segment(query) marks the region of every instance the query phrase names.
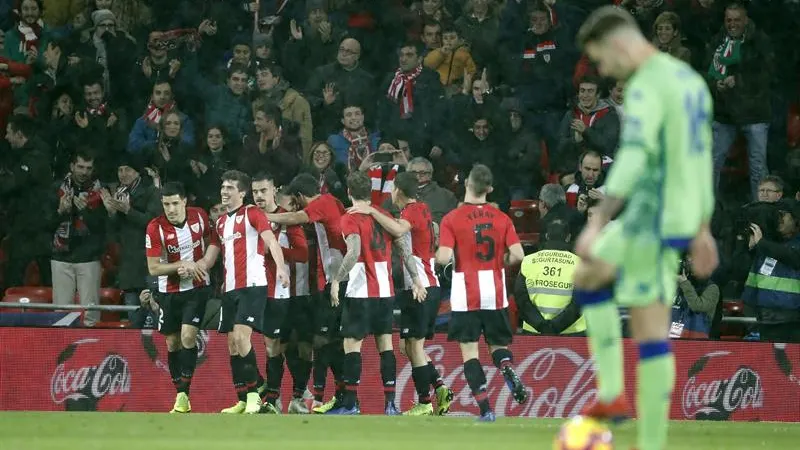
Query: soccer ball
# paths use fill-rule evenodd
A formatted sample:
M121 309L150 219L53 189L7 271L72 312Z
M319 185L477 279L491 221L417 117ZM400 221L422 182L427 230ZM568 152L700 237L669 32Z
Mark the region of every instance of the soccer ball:
M611 431L603 424L590 418L581 416L575 416L565 423L561 428L553 443L553 450L613 450L613 439Z

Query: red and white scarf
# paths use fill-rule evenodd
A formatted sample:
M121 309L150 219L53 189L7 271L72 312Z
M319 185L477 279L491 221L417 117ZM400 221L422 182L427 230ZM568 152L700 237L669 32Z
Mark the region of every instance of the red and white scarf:
M21 21L19 23L17 29L20 35L20 45L19 50L21 53L25 53L34 48L38 48L38 44L42 33L42 28L44 24L40 18L34 25L29 25Z
M86 108L86 112L91 116L105 116L107 107L106 103L101 103L98 107L94 108L87 106Z
M59 224L54 234L53 241L53 252L62 253L70 251L69 242L71 235L78 236L87 236L91 231L87 227L82 214L90 209L94 209L102 205L102 199L100 193L102 187L99 180L89 181L82 186L74 185L71 174L67 174L57 192L59 201L63 196L68 194L72 196L86 194L87 207L82 211L73 208L69 216Z
M348 169L351 171L357 171L359 168L364 158L375 151L371 143L369 133L365 127L363 127L358 131L352 132L344 128L341 135L349 142L348 155Z
M387 94L389 98L398 102L400 106L400 114L402 118L409 118L413 113L414 108L413 101L413 92L416 78L419 76L422 70L422 66L420 65L410 72L405 74L401 69L398 68L391 83ZM402 99L400 98L402 94Z
M151 101L148 105L143 116L147 123L151 125L160 123L161 118L163 114L171 110L175 105L174 101L160 108L158 107Z
M368 174L371 180L372 191L371 194L371 202L373 206L380 207L386 200L391 198L391 194L394 184L394 180L398 173L399 169L399 165L393 165L384 173L384 165L375 165L369 169Z

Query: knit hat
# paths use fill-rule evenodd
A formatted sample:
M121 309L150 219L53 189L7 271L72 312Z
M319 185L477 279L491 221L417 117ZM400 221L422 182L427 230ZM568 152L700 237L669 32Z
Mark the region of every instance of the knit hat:
M110 20L116 23L116 18L113 12L107 9L97 10L92 13L91 18L94 25L97 26L104 21Z
M145 165L142 158L138 155L124 151L117 159L117 168L125 166L130 167L137 171L140 174L143 174Z
M325 0L307 0L306 3L306 11L310 11L318 9L326 10L326 4Z

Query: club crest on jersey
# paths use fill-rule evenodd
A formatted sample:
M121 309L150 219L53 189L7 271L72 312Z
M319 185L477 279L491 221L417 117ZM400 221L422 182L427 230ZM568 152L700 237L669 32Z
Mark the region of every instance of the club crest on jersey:
M194 223L196 224L192 224L190 227L193 232L197 233L199 232L200 224L198 223Z
M544 61L547 63L549 63L551 58L549 53L545 53L543 56Z
M241 216L237 216L236 219L235 218L237 224L240 224L242 222L243 218L243 216L239 215Z
M168 236L167 234L167 239L173 239L175 238L175 234L169 234Z

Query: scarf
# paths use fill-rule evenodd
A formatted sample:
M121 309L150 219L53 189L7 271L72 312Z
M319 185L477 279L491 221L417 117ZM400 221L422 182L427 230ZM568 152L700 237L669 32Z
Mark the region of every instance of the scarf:
M744 37L740 40L733 39L726 36L721 45L716 50L707 74L715 80L723 80L729 76L728 66L735 65L741 62L741 46L744 41Z
M393 188L394 180L398 173L399 169L399 165L386 166L388 170L384 170L384 165L376 165L369 168L368 175L371 180L372 191L371 196L371 202L373 206L380 207L386 200L391 198L391 193Z
M34 48L38 48L39 40L42 34L43 21L40 19L34 25L29 25L22 22L18 24L17 30L21 36L19 49L21 53L25 53Z
M342 136L349 142L348 155L348 169L351 171L357 171L359 168L364 158L365 158L376 150L372 146L369 134L366 128L362 126L362 129L353 133L345 128L342 132Z
M416 78L419 76L422 70L422 66L420 65L410 72L405 74L402 70L398 68L390 85L388 92L388 98L400 103L400 114L403 119L411 118L414 109L413 100L413 92ZM402 101L399 99L402 94Z
M120 184L117 189L114 195L115 199L122 201L126 199L130 202L130 196L136 189L141 182L141 176L134 181L131 185L127 186Z
M93 209L98 207L103 203L100 194L101 185L99 180L90 181L81 186L74 186L71 174L67 174L59 188L57 195L59 200L67 194L74 196L79 195L83 193L87 194L87 208L83 211L78 211L75 207L68 217L58 225L53 238L53 251L56 253L65 253L70 251L69 241L71 236L81 237L89 235L90 231L85 222L83 216L83 212L89 209Z
M280 107L286 92L290 88L288 81L281 79L274 87L266 91L262 91L261 95L264 100L266 104L275 105Z
M101 103L98 107L94 108L87 106L86 109L87 114L91 116L105 116L107 111L107 107L106 103Z
M143 116L148 125L154 125L160 123L161 118L163 114L169 111L175 107L175 103L174 101L160 108L155 105L151 100L147 107Z

